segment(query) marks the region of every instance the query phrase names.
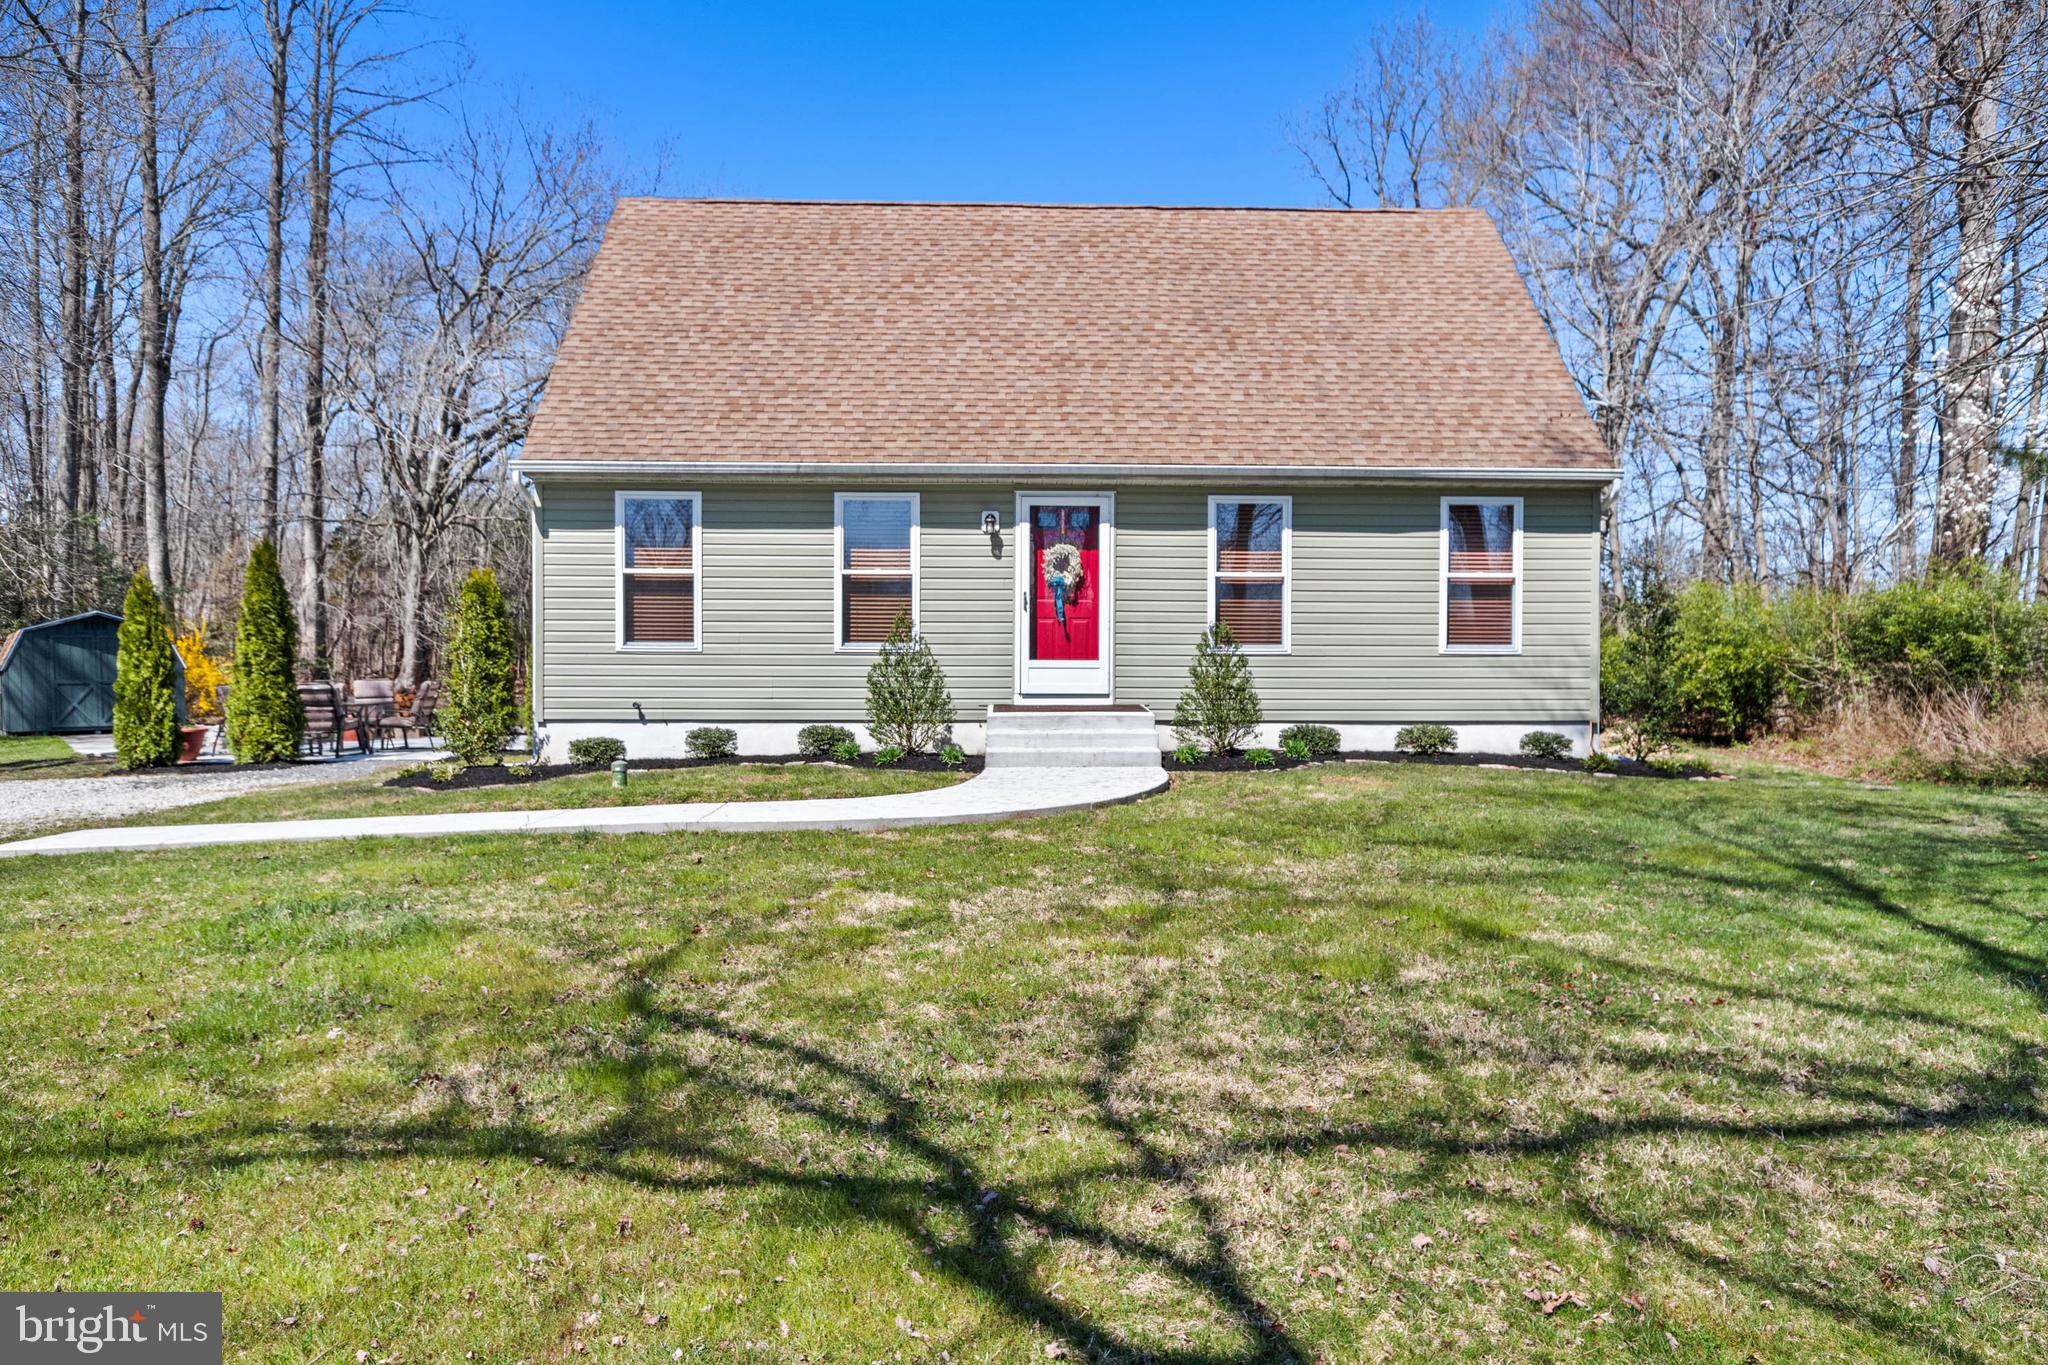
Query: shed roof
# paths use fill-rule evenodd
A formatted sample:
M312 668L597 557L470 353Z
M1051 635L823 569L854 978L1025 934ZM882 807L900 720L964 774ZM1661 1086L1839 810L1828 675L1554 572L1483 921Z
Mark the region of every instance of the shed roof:
M118 624L123 619L121 615L101 609L91 609L61 618L57 618L20 627L9 633L4 642L0 642L0 672L4 672L20 639L26 634L52 627L68 624L91 617L104 617Z

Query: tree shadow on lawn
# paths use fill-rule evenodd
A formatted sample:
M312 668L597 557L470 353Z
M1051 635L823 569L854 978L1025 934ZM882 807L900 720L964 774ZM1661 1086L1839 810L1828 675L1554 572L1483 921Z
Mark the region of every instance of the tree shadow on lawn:
M674 954L665 950L629 971L618 995L627 1017L621 1104L610 1117L578 1132L558 1132L523 1121L480 1124L458 1098L415 1120L391 1124L237 1125L197 1137L153 1137L72 1154L76 1159L175 1154L221 1169L279 1160L354 1161L515 1156L570 1174L600 1174L660 1193L782 1188L827 1195L834 1216L849 1223L886 1225L918 1251L927 1267L1022 1324L1097 1359L1138 1359L1184 1365L1309 1361L1317 1356L1260 1295L1231 1233L1231 1215L1205 1187L1210 1176L1247 1160L1322 1157L1343 1148L1380 1147L1417 1157L1413 1186L1531 1212L1564 1210L1619 1244L1650 1250L1900 1345L1966 1359L1981 1358L1886 1302L1844 1302L1799 1279L1701 1250L1673 1232L1617 1215L1563 1176L1552 1194L1490 1191L1459 1163L1522 1156L1568 1161L1595 1148L1635 1138L1684 1135L1778 1144L2048 1122L2032 1099L2039 1069L2017 1044L1994 1066L1946 1077L1950 1105L1919 1109L1865 1075L1819 1097L1863 1110L1862 1116L1740 1121L1669 1114L1610 1117L1576 1115L1553 1127L1531 1130L1508 1118L1409 1111L1396 1121L1294 1127L1295 1116L1270 1107L1245 1108L1234 1117L1270 1132L1246 1139L1204 1142L1174 1117L1141 1119L1132 1064L1159 996L1151 984L1095 1029L1091 1063L1078 1087L1094 1123L1122 1152L1037 1179L991 1181L973 1152L934 1133L916 1093L823 1046L657 999ZM1165 1350L1137 1341L1112 1321L1040 1286L1016 1233L1026 1226L1043 1237L1125 1256L1201 1294L1245 1344L1232 1351ZM858 1175L764 1159L736 1141L679 1119L673 1101L691 1092L741 1106L758 1104L848 1138L881 1143L925 1172L906 1176ZM1200 1228L1196 1251L1063 1209L1063 1194L1103 1180L1145 1182L1181 1204ZM676 1041L711 1039L736 1054L726 1063L678 1063ZM1618 1058L1620 1065L1660 1075L1672 1071L1672 1057L1646 1053ZM1420 1033L1407 1041L1424 1056L1440 1042ZM688 1165L710 1166L715 1174L678 1175ZM833 1102L849 1090L864 1106ZM792 1069L799 1082L772 1079Z
M1604 1064L1641 1078L1637 1113L1606 1114L1593 1104L1543 1124L1509 1113L1435 1108L1400 1094L1356 1106L1365 1121L1303 1125L1298 1111L1239 1099L1224 1117L1243 1137L1214 1141L1181 1094L1157 1089L1135 1062L1173 981L1144 975L1092 1024L1072 1085L1077 1112L1113 1149L1041 1177L1003 1181L987 1174L990 1153L948 1136L915 1087L898 1084L845 1048L674 1003L676 950L661 950L618 971L616 993L625 1034L603 1050L621 1084L616 1110L582 1129L485 1120L455 1096L407 1122L232 1123L203 1134L150 1136L72 1151L74 1160L153 1154L221 1169L280 1160L350 1162L519 1156L567 1174L604 1176L659 1193L786 1189L815 1195L806 1217L890 1229L932 1270L1008 1318L1090 1356L1196 1365L1313 1359L1305 1334L1260 1296L1260 1279L1277 1284L1286 1268L1252 1261L1218 1185L1244 1162L1333 1158L1339 1149L1378 1147L1413 1157L1417 1169L1400 1180L1418 1198L1452 1198L1584 1223L1614 1244L1691 1268L1704 1283L1724 1279L1909 1351L1982 1359L1904 1305L1876 1292L1824 1291L1805 1265L1773 1266L1764 1252L1717 1254L1676 1231L1627 1214L1573 1164L1631 1140L1686 1137L1751 1144L1759 1155L1799 1143L2048 1128L2039 1100L2041 1040L1918 1006L1832 1000L1656 961L1630 961L1498 929L1440 907L1433 913L1449 929L1559 969L1606 972L1672 993L1690 989L1854 1020L1908 1022L1966 1046L1976 1062L1907 1076L1879 1061L1834 1061L1815 1067L1774 1115L1677 1113L1661 1098L1688 1077L1720 1077L1751 1089L1783 1086L1769 1059L1736 1063L1712 1049L1630 1047L1610 1029L1567 1038L1550 1065ZM1770 839L1711 803L1670 811L1667 833L1733 848L1758 871L1655 866L1659 879L1697 877L1750 894L1745 912L1771 914L1791 875L1824 889L1807 894L1894 928L1869 946L1896 954L1902 929L2040 996L2043 960L1916 909L1898 895L1823 860L1809 838ZM1199 1294L1237 1340L1232 1349L1163 1349L1042 1282L1027 1234L1124 1257ZM765 1155L730 1116L754 1105L887 1154L916 1169L905 1175L861 1174ZM1977 893L1960 859L1983 854L1983 835L1922 831L1918 846L1886 852L1914 878L1939 879L1947 902L2009 915L2000 897ZM1132 1232L1071 1207L1098 1181L1143 1183L1187 1215L1193 1237ZM1418 1019L1374 1039L1444 1081L1486 1044L1436 1036ZM1125 855L1123 873L1150 893L1204 882L1204 870L1163 855ZM1541 1190L1495 1189L1479 1178L1502 1157L1548 1161ZM1285 872L1263 866L1234 884L1254 894L1284 886ZM431 1035L415 1039L417 1076L442 1071ZM2016 851L2042 831L2013 816L2003 851ZM1620 856L1597 864L1598 875L1624 881L1643 867ZM1508 850L1513 859L1564 858L1564 848L1537 842ZM685 1060L690 1042L714 1044L713 1061ZM1528 1055L1501 1050L1486 1060L1526 1068ZM1870 818L1898 822L1899 806L1876 804ZM1468 878L1456 873L1435 879L1456 894Z
M2038 1007L2048 1011L2048 954L2007 947L1953 924L1929 916L1902 902L1874 882L1855 876L1836 862L1798 855L1788 844L1743 837L1693 821L1687 826L1697 835L1741 852L1745 857L1827 886L1832 900L1872 913L1883 921L1939 941L1962 952L1979 967L2032 996ZM2014 916L2020 913L1980 893L1965 893L1949 882L1940 887L1947 898L1964 901L1986 915ZM1774 890L1778 884L1765 879L1714 872L1700 874L1703 880L1758 892ZM2009 846L2017 857L2026 839L2048 845L2048 829L2015 820L2009 823ZM1913 860L1914 871L1924 884L1952 869L1947 859L1922 857ZM1871 942L1870 947L1884 952L1889 945ZM2048 885L2048 869L2039 876Z

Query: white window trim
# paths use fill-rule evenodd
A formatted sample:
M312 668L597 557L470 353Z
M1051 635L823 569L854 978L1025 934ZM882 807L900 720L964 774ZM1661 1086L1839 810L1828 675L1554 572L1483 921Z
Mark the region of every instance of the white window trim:
M1292 569L1292 495L1260 494L1211 494L1207 502L1206 568L1208 612L1207 623L1212 627L1217 620L1217 582L1222 578L1244 581L1263 581L1263 575L1222 574L1218 568L1217 509L1220 504L1264 503L1281 505L1282 513L1282 642L1278 645L1239 645L1246 655L1285 655L1291 653L1292 643L1291 623L1294 576Z
M1481 496L1447 495L1440 499L1439 597L1438 650L1440 654L1480 655L1515 655L1522 651L1522 612L1524 592L1523 554L1524 498L1517 496ZM1514 522L1512 546L1511 643L1504 645L1471 644L1455 645L1448 643L1448 590L1451 580L1449 565L1450 510L1454 505L1507 506L1513 508ZM1502 582L1502 575L1460 574L1460 581Z
M702 497L697 491L657 490L616 490L614 504L614 539L615 651L629 653L700 653L704 636L704 570L706 534L702 512ZM693 548L692 562L694 639L689 642L627 642L625 584L627 574L624 508L628 500L688 501L691 505ZM681 570L640 568L629 570L636 576L685 576Z
M845 566L843 510L847 501L904 501L909 503L911 514L909 546L910 556L910 608L914 633L921 633L921 496L916 492L883 491L879 492L835 492L833 514L833 571L831 584L833 601L832 648L839 653L877 653L882 647L882 642L846 642L844 638L844 580L851 572Z

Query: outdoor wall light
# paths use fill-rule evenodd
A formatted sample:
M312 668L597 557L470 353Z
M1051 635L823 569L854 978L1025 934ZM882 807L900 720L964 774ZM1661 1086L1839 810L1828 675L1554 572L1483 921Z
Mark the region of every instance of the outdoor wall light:
M981 514L981 531L987 535L996 535L1000 528L1000 519L998 513L993 510L984 510Z

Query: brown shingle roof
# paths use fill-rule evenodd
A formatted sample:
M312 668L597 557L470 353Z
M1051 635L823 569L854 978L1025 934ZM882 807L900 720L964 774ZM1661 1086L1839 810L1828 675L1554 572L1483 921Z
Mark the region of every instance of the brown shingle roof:
M523 451L523 460L1286 466L1405 468L1599 469L1609 461L1498 234L1480 211L1259 210L625 199L618 205Z

